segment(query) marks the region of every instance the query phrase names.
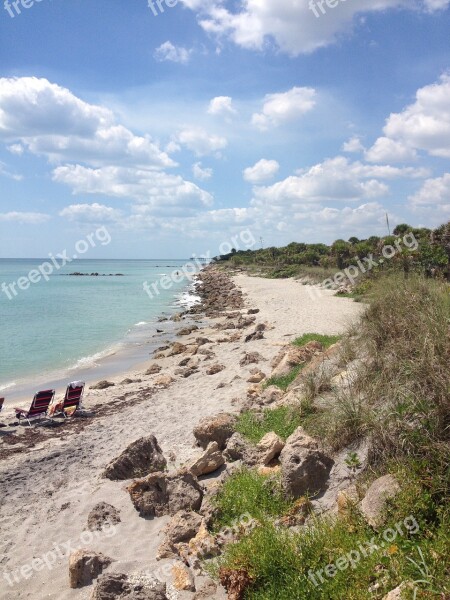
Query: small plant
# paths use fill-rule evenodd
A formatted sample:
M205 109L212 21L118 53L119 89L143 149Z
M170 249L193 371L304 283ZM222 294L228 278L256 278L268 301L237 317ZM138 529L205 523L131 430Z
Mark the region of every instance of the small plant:
M354 476L355 478L356 472L362 465L362 464L357 453L355 452L349 452L344 462L345 462L347 466L352 474L353 478Z
M339 341L341 336L333 335L324 335L313 333L307 333L298 338L295 339L292 343L297 346L303 346L312 341L316 341L322 344L325 350L327 349Z
M280 437L285 440L301 425L302 408L290 407L280 407L275 409L266 409L262 414L251 411L247 411L240 414L236 426L236 430L253 443L256 444L268 433L273 431Z
M304 365L298 365L292 369L287 375L281 376L274 376L265 381L264 388L271 386L275 386L280 388L281 390L286 391L289 386L296 378L300 372Z

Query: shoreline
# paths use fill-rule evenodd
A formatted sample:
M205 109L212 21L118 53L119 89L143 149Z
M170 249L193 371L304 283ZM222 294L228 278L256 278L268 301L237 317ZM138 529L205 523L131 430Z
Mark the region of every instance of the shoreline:
M7 454L0 453L0 476L3 500L0 504L0 525L3 535L0 544L0 558L4 574L15 573L37 556L45 555L53 545L79 539L86 526L89 513L98 502L110 502L120 513L122 522L117 526L117 534L109 539L97 539L88 546L115 559L110 568L114 572L157 574L173 561L155 560L169 517L142 519L132 505L125 482L114 482L101 477L105 466L135 440L154 434L167 460L170 473L197 459L201 451L193 445L193 429L202 418L222 412L237 413L245 405L253 365L242 365L245 353L258 352L261 356L260 368L269 376L271 360L292 337L311 331L326 334L343 333L348 320L358 316L363 307L347 299L335 298L332 292L313 302L301 284L292 280L277 281L237 276L232 279L242 292L242 307L206 308L208 300L177 323L180 329L200 328L176 337L176 341L184 346L172 354L173 346L150 358L145 367L158 364L162 371L149 375L134 368L128 375L132 383L119 383L126 374L121 373L112 378L116 385L104 390L86 389L85 406L94 415L69 421L56 428L28 427L0 429L0 449ZM57 558L51 570L36 572L11 587L5 584L1 600L13 600L30 597L54 600L88 600L93 586L70 590L68 583L68 556ZM198 479L204 487L214 486L220 473ZM263 338L244 341L260 325L264 325ZM8 435L16 436L13 445L4 441ZM238 328L238 314L247 325ZM239 294L235 294L232 302L239 303ZM220 298L220 290L209 296ZM257 311L250 319L249 309ZM218 364L221 370L210 369ZM201 315L203 309L209 316Z

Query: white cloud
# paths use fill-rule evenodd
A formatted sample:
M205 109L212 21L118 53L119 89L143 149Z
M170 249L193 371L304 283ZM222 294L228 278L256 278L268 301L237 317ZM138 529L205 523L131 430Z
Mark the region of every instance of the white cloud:
M203 181L207 180L211 178L213 174L213 169L211 168L203 168L201 162L198 162L193 165L192 170L194 177L199 180Z
M89 104L79 99L68 90L46 80L33 77L22 78L0 78L0 138L7 142L13 142L12 148L17 147L19 143L34 154L46 156L52 162L69 161L83 161L95 166L106 164L129 164L157 168L171 167L177 165L158 146L149 136L137 136L117 122L113 113L105 107Z
M359 137L357 136L353 136L353 137L343 144L342 149L343 152L350 153L360 153L364 151L365 149Z
M168 61L177 63L186 64L189 62L192 51L180 46L176 46L169 41L167 41L155 49L154 56L157 61L161 62Z
M210 134L203 129L199 128L186 128L177 135L173 141L186 147L198 156L201 156L213 154L225 148L229 144L226 138L212 134Z
M105 167L98 169L92 169L79 165L67 165L54 169L53 180L70 186L76 194L92 194L127 199L135 205L144 205L155 214L187 214L191 211L211 206L213 202L213 197L193 183L185 180L181 177L157 171L115 167Z
M238 114L232 103L232 98L228 96L219 96L212 99L209 104L208 113L217 116L221 116L226 118Z
M295 120L312 110L316 104L315 100L316 92L314 89L305 87L295 87L287 92L271 94L266 95L261 113L255 113L252 118L252 124L263 131L271 127Z
M246 168L243 172L243 176L245 180L249 182L254 184L263 182L274 177L279 170L280 166L278 162L274 160L261 159L252 167Z
M10 153L15 155L20 156L24 153L24 147L20 144L13 144L9 146L8 145L7 149Z
M1 161L0 162L0 176L3 176L16 181L20 181L24 178L20 175L18 175L9 171L6 165Z
M96 203L91 204L77 204L69 206L60 211L59 215L71 221L79 222L94 223L116 222L120 220L123 214L122 211L103 205Z
M409 200L413 208L417 210L423 210L427 212L432 209L450 216L450 173L445 173L442 177L426 180L420 190L415 194L409 197Z
M374 162L381 160L410 160L416 156L416 151L420 150L428 152L432 156L450 158L450 75L443 75L439 82L422 88L417 91L415 103L407 107L400 113L391 114L387 121L383 131L385 136L378 139L375 144L367 153L367 158Z
M326 16L322 14L316 3L316 12L321 18L316 17L307 0L243 0L236 2L225 0L180 0L189 8L197 13L200 26L207 32L220 38L228 39L239 46L248 49L261 50L270 44L274 45L282 51L294 56L304 53L309 53L335 42L340 34L351 32L356 23L358 17L368 13L398 8L431 12L448 7L449 0L369 0L353 0L346 2L338 2L334 8L330 8L325 5Z
M29 212L10 212L6 213L0 213L0 222L16 222L22 224L41 224L47 221L51 218L50 215L45 214L41 213Z

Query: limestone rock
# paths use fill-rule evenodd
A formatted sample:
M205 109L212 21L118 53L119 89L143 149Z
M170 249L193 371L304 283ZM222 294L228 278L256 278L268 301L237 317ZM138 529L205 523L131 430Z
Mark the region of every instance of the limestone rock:
M154 381L154 385L163 387L164 388L168 387L169 385L175 381L174 378L169 375L159 375Z
M102 573L102 571L110 565L112 561L109 557L84 549L80 549L73 552L69 558L69 577L70 587L74 589L89 585Z
M355 485L353 485L345 489L338 492L337 501L337 509L339 517L344 517L348 515L349 511L352 507L357 505L359 500L357 489Z
M306 431L301 426L296 429L294 433L289 436L286 441L286 445L310 449L318 449L319 445L317 441L306 433Z
M186 351L187 346L183 344L178 342L175 342L172 346L171 350L168 354L168 356L173 356L181 354Z
M202 456L197 460L194 463L189 469L190 472L197 477L211 473L217 470L226 462L220 450L216 441L210 443Z
M294 367L308 362L317 354L323 351L323 347L318 341L312 341L301 347L290 345L288 346L278 354L273 364L276 363L276 359L280 359L274 368L271 376L283 376L289 374Z
M206 373L209 375L214 375L224 370L225 368L225 366L217 363L207 368Z
M180 562L176 562L172 567L172 572L174 580L173 585L176 590L183 591L188 591L195 592L195 587L194 578L191 572L187 566Z
M245 352L243 357L240 362L240 366L246 366L250 364L257 364L260 362L265 360L263 356L260 353L256 352L251 352L249 353Z
M391 475L386 475L376 480L375 480L369 488L364 498L361 503L361 511L367 522L373 527L377 527L383 524L383 512L385 508L387 500L394 497L400 491L400 487L396 479Z
M120 513L114 506L104 502L100 502L93 507L88 516L88 521L87 523L88 529L92 531L101 530L106 526L111 525L115 525L121 522Z
M158 551L158 559L167 558L172 558L178 555L176 544L186 543L196 536L202 524L202 517L198 514L192 511L178 511L165 528L165 538Z
M161 582L147 583L134 583L129 580L125 574L105 574L99 578L89 600L168 600L166 593L166 584Z
M280 400L283 397L284 393L281 389L276 386L268 386L263 392L260 397L261 403L265 405L269 405Z
M228 462L241 461L250 466L255 465L258 460L257 452L253 445L248 442L240 433L236 432L229 438L224 454L224 457Z
M170 475L160 472L151 474L144 478L136 480L127 488L134 506L141 516L146 517L173 515L182 510L190 510L195 511L200 508L203 496L203 490L196 479L191 473L185 472Z
M138 477L143 477L153 472L161 471L166 468L167 462L157 441L155 436L153 435L147 437L138 439L125 449L120 456L113 460L105 469L103 476L111 480L116 481L125 480Z
M247 382L251 383L258 384L266 378L266 376L263 372L258 370L254 373L250 375L250 376L247 380Z
M149 368L145 373L146 376L157 374L161 372L162 368L161 366L157 364L154 364L149 367Z
M204 449L212 442L217 442L220 450L224 449L229 438L233 435L236 419L234 416L227 413L221 413L215 416L203 418L194 429L193 432L198 444Z
M258 450L261 454L261 460L264 465L268 465L275 457L279 456L285 445L284 441L274 432L270 432L265 435L257 445Z
M90 385L90 389L95 390L102 390L115 386L115 384L106 380L103 380L99 382L91 386Z

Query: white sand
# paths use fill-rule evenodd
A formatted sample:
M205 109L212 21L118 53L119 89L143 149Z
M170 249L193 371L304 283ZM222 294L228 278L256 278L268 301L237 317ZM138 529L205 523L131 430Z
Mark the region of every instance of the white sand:
M176 458L168 467L178 467L200 453L193 445L192 429L202 417L224 411L235 411L238 407L232 399L246 399L247 381L251 367L240 368L239 363L244 351L259 351L268 361L277 353L280 345L301 334L311 332L334 334L343 332L349 322L360 314L362 306L347 299L340 299L325 291L319 298L312 298L304 286L292 280L270 280L240 276L234 279L246 296L248 308L259 308L255 323L264 322L272 326L265 334L266 339L245 344L240 342L218 344L216 340L225 336L226 332L208 329L193 333L191 339L201 335L211 339L216 358L201 364L200 372L186 379L180 378L167 389L150 392L155 376L144 376L141 370L119 374L114 380L117 384L126 377L143 379L141 384L121 385L102 391L86 390L85 406L96 408L96 415L83 430L78 430L79 418L55 431L59 437L38 442L35 447L0 461L0 600L33 599L73 600L90 598L91 586L76 591L68 588L68 557L49 554L58 546L63 555L68 544L101 551L116 560L109 569L121 572L158 572L167 561L157 562L154 555L162 540L159 534L168 517L151 520L141 519L134 509L125 488L126 482L111 482L101 478L102 468L133 441L143 436L155 434L166 456L173 452ZM91 540L80 535L86 530L87 516L94 505L101 501L109 502L120 510L122 520L114 536ZM183 356L154 361L163 366L163 373L173 374ZM227 367L219 374L207 376L204 370L215 361ZM32 560L46 556L52 565L39 570L32 569ZM122 408L106 416L101 414L121 396ZM12 577L12 572L18 572L19 581L9 586L5 575ZM5 430L0 429L0 450L5 448ZM13 415L1 413L1 420L8 423ZM260 368L269 375L268 362L261 362ZM186 343L188 338L182 337L179 341ZM223 382L225 387L216 389ZM22 427L22 433L30 428Z

